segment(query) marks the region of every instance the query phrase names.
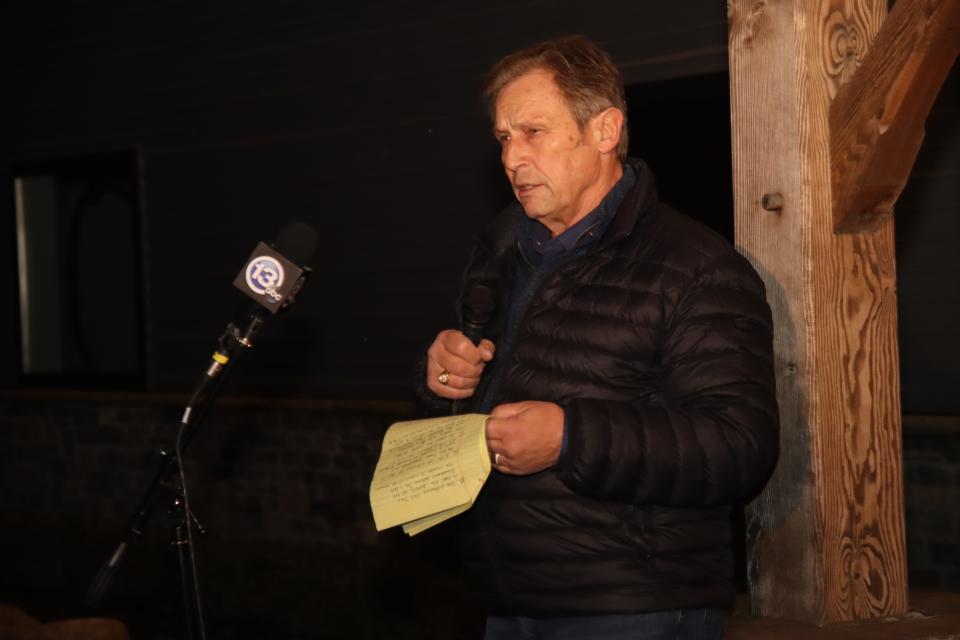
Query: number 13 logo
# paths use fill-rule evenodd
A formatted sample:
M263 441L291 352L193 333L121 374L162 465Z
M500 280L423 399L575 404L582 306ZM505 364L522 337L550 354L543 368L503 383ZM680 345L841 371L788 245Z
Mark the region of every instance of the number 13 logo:
M249 288L259 294L265 294L269 290L274 290L282 286L284 278L284 271L282 265L275 259L269 256L259 256L250 262L247 267L245 275L246 282Z

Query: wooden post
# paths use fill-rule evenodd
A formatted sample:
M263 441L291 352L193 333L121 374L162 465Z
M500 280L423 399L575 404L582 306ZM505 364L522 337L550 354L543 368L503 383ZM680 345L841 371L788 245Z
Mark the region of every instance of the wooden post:
M831 102L842 84L851 78L886 16L887 0L729 0L728 5L736 236L738 248L750 259L765 280L776 326L775 346L782 425L781 456L773 479L747 512L749 578L754 614L821 624L902 613L907 605L893 230L892 216L882 221L872 233L833 233L829 116Z

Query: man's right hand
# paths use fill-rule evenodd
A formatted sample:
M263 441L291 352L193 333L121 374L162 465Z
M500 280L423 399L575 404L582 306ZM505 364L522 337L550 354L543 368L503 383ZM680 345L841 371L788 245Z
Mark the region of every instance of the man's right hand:
M429 389L439 397L456 400L472 396L478 384L486 363L494 359L495 345L489 340L483 339L479 346L473 344L462 332L450 329L439 333L428 351L426 382ZM446 384L440 382L443 373Z

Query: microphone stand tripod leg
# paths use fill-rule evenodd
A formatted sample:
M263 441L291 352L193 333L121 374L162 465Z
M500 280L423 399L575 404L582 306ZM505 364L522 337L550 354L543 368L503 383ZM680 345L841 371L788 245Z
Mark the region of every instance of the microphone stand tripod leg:
M172 543L177 549L181 580L181 588L183 599L183 608L187 630L187 638L193 640L197 638L206 639L204 617L200 603L198 579L196 571L196 560L188 529L189 525L187 519L194 523L200 534L204 534L205 530L193 514L185 508L181 497L175 497L171 505L170 514L173 525L173 539Z

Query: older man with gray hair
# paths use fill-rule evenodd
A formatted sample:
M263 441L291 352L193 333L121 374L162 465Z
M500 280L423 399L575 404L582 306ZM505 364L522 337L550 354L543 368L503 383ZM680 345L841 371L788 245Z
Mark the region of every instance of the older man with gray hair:
M734 601L731 506L758 491L774 466L778 449L778 417L773 370L771 317L761 279L724 238L659 202L650 169L641 161L627 158L626 108L621 76L608 54L586 38L574 36L545 42L507 56L492 69L486 91L504 170L517 199L478 236L464 275L463 292L481 284L496 292L498 303L478 345L455 328L440 332L426 354L419 392L438 411L488 412L487 439L495 469L474 507L455 524L468 578L487 611L486 638L600 639L641 638L721 638L724 610Z

